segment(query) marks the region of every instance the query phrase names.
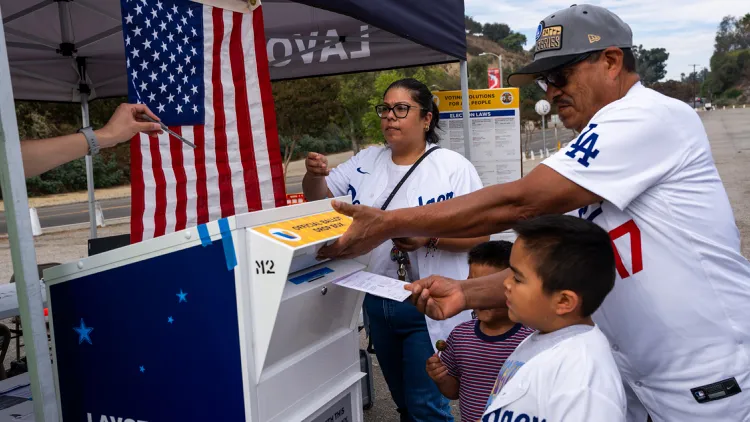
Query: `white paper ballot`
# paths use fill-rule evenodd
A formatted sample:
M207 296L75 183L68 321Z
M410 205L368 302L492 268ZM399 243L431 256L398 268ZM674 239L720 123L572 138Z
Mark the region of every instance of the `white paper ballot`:
M402 302L412 294L403 288L409 283L364 271L360 271L333 283L341 286L361 291L377 296Z

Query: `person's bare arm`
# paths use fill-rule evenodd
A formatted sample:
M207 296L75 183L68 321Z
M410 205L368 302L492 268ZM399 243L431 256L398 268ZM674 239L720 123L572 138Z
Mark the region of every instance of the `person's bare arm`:
M418 237L462 238L489 235L507 230L517 221L541 215L562 213L601 201L598 196L574 183L545 165L539 165L531 173L520 180L504 184L493 185L449 201L443 201L428 205L385 212L374 208L347 204L334 201L334 208L343 214L353 217L354 221L346 233L333 244L320 250L321 257L353 257L366 253L389 238Z
M328 188L326 182L326 177L330 171L326 157L321 154L310 152L305 162L306 166L306 172L303 178L302 184L304 197L309 201L313 201L333 197L332 193Z
M75 159L85 156L89 149L88 144L83 134L78 133L69 135L52 138L22 141L20 144L25 174L26 178L38 175ZM145 113L155 120L160 120L144 104L121 104L104 127L95 131L95 135L101 148L107 148L131 139L137 132L144 132L153 135L161 133L161 126L157 123L144 122L138 119L139 113Z

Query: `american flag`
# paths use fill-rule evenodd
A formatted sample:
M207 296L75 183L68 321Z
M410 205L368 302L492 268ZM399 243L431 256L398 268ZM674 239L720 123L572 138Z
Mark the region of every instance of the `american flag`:
M251 13L239 13L184 0L121 0L130 102L145 103L172 130L195 144L198 148L192 149L166 132L157 139L140 134L131 141L131 243L158 236L239 213L285 205L285 191L264 34L262 11L258 5Z

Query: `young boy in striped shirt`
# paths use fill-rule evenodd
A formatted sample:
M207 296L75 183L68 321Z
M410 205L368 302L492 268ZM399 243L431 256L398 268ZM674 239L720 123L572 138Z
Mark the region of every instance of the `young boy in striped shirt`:
M533 330L511 321L508 315L508 309L504 307L487 310L475 310L476 319L462 323L455 328L448 337L445 350L429 358L426 364L426 370L444 396L452 400L458 399L462 421L476 421L481 418L499 372L505 361L516 348ZM476 278L499 272L509 267L509 260L513 243L506 241L489 241L476 246L469 253L469 278Z

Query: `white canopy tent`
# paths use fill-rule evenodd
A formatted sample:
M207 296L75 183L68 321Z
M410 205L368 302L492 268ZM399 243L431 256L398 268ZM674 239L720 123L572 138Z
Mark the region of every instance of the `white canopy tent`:
M0 177L5 205L12 258L31 380L36 421L58 421L58 413L43 310L42 289L39 282L15 112L14 99L71 102L81 102L83 126L88 125L88 100L96 98L127 95L127 82L119 0L36 0L25 2L14 0L0 0L0 16L4 16L0 28ZM468 79L463 21L463 2L454 0L383 0L379 2L304 0L265 0L264 8L272 80L460 61L463 96L468 99ZM96 227L92 160L86 157L92 239L96 236ZM195 0L203 3L242 10L247 0ZM464 101L464 127L467 159L469 155L470 132L468 101ZM334 51L342 61L325 61L321 53L327 49ZM393 16L404 17L395 24Z

